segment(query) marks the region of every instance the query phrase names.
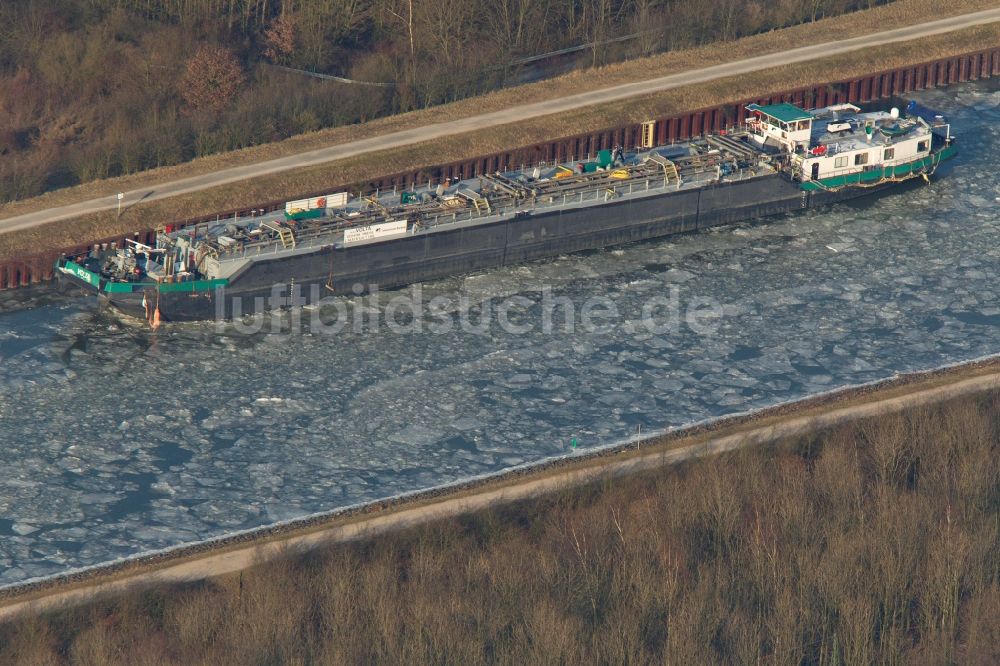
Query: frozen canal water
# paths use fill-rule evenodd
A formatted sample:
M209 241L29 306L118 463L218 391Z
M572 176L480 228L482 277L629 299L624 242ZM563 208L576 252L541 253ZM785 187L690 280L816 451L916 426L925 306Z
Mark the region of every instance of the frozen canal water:
M0 295L0 585L428 486L569 452L571 438L582 448L613 444L635 433L679 425L912 371L1000 352L1000 304L997 300L1000 183L995 156L1000 153L1000 97L995 84L972 84L920 95L924 103L947 112L964 142L950 176L876 201L779 218L762 225L733 228L423 285L425 298L465 296L483 307L517 294L509 318L533 329L518 335L494 323L485 334L459 330L443 335L389 331L289 336L216 329L214 324L170 326L155 333L94 311L91 301L42 289ZM682 311L703 296L723 306L715 334L700 334L687 326L654 334L640 324L644 305L675 288ZM540 325L542 285L578 308L594 296L610 299L620 313L598 331L560 327L546 334Z

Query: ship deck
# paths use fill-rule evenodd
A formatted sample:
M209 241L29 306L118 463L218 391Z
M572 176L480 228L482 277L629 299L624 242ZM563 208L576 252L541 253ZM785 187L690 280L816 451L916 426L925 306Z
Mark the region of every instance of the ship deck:
M855 151L874 146L890 147L897 142L911 139L917 136L931 136L931 129L912 118L893 118L889 112L879 112L818 115L813 125L810 146L825 146L830 154ZM831 131L830 126L849 124L851 129L840 131ZM870 138L865 129L866 123L872 123L874 128Z
M516 215L603 205L612 200L636 199L676 191L698 189L714 183L757 178L778 172L767 154L743 141L742 135L736 134L658 147L647 151L625 152L619 163L602 170L577 173L578 165L593 159L536 165L447 183L428 182L406 190L407 197L416 202L402 205L402 189L385 190L351 199L345 207L329 210L323 217L286 223L283 212L227 220L173 233L173 237L195 235L196 239L213 245L218 263L213 277L230 277L253 258L265 255L288 255L313 251L320 247L345 244L344 230L406 219L409 235L430 233L457 225L489 224ZM347 243L356 245L387 240L385 236ZM276 233L275 227L288 228L292 235Z

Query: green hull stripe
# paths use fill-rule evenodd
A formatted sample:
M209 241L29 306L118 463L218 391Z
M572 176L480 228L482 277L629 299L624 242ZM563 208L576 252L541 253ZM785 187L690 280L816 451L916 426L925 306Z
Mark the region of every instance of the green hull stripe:
M72 275L98 290L107 293L127 294L148 290L157 290L164 293L175 292L193 292L210 291L228 284L228 279L202 280L168 283L145 282L133 283L109 281L101 278L98 274L70 260L62 259L56 262L56 268L65 273Z
M132 293L147 290L157 290L162 293L179 292L193 292L210 291L228 284L228 279L217 279L215 280L203 280L169 283L142 282L138 283L106 282L102 290L107 293Z
M100 289L101 279L99 275L72 261L68 260L63 260L56 263L57 269L63 272L71 275L87 283L96 289Z
M847 185L876 182L884 179L909 175L915 170L935 165L954 156L957 148L953 144L939 151L919 160L886 169L868 171L821 179L817 181L808 181L801 184L801 189L805 191L813 191L839 188Z
M164 292L185 292L208 291L224 286L228 284L228 279L217 279L213 280L205 280L181 282L169 283L159 285L159 291Z

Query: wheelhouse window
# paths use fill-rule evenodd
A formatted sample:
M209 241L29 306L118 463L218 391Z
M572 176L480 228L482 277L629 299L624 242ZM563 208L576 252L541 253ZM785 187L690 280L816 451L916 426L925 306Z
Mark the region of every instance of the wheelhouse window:
M919 142L917 146L917 150L918 152L922 152L927 151L929 147L929 142L926 140L924 140Z
M859 153L855 155L854 163L857 167L857 165L864 165L868 163L869 156L867 152L862 152L864 153Z
M894 159L895 152L895 148L887 148L884 152L884 160L890 160Z
M836 157L834 163L834 168L843 168L848 166L848 156L842 156L840 157Z

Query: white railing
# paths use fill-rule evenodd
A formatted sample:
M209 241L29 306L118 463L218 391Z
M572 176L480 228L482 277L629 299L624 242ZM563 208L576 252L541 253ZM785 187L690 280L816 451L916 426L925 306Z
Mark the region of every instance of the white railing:
M931 152L929 150L927 153L919 154L907 159L890 160L874 164L858 165L853 165L831 171L821 172L819 176L815 179L810 174L805 172L802 168L802 157L796 164L799 172L805 182L876 171L880 171L884 172L889 169L894 169L899 166L915 162L930 156Z

